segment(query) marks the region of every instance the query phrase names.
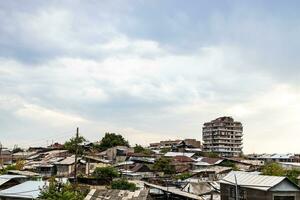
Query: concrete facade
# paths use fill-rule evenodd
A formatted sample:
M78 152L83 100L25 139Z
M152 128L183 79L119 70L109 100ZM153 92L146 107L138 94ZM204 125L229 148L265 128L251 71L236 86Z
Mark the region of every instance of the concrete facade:
M218 154L224 157L235 157L239 156L242 152L242 145L243 127L241 123L236 121L231 117L221 117L203 124L203 135L202 133L203 140L203 151L208 152L213 152Z

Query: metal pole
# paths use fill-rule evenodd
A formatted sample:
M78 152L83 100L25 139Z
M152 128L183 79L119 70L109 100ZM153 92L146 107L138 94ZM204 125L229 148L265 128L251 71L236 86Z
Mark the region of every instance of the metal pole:
M75 146L75 164L74 168L75 166L74 171L74 182L76 186L77 184L77 165L78 149L78 143L79 133L79 129L78 126L76 131Z
M239 199L238 194L238 186L236 174L234 173L235 182L236 190L236 196L235 194L236 198L234 199L238 200Z

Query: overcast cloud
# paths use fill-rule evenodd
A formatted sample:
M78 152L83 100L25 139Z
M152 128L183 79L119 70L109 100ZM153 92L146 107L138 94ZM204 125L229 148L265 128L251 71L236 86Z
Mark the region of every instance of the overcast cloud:
M189 138L202 139L202 123L224 115L232 116L244 124L244 149L245 153L262 152L299 152L298 143L300 125L300 59L298 55L300 48L300 21L298 1L217 1L180 1L142 0L128 1L124 0L104 1L47 1L29 0L25 2L15 1L0 1L0 127L1 143L8 147L18 144L22 146L41 145L55 141L61 142L70 137L78 126L85 137L90 140L98 140L107 132L116 132L124 135L131 144L140 143L144 145L162 139Z

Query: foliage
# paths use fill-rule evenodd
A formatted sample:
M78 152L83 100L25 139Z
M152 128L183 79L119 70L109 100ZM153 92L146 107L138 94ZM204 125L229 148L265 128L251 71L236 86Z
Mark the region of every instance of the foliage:
M128 180L124 179L120 179L112 181L111 186L112 189L126 190L135 191L137 188L135 184L133 183L128 182Z
M175 168L172 164L171 166L171 159L164 157L159 158L156 162L155 162L153 166L153 170L159 172L164 172L166 174L174 174L175 172Z
M141 153L147 155L149 155L153 152L149 149L147 149L143 147L140 145L136 144L134 148L134 152L137 153Z
M25 165L25 161L23 160L18 160L17 162L16 160L15 167L13 167L17 170L22 170L23 169Z
M200 155L204 157L215 158L219 158L219 155L217 153L213 152L201 152Z
M92 175L93 177L101 179L107 181L107 182L111 182L113 178L115 178L119 177L119 174L117 170L113 167L109 166L110 167L97 167L94 171Z
M264 175L279 176L285 176L289 178L290 180L296 184L298 183L297 178L300 174L300 170L296 169L287 170L283 168L280 164L273 162L274 163L269 163L264 166L262 170L262 174Z
M12 151L12 153L24 152L24 150L19 147L15 147Z
M0 174L8 174L6 173L10 170L17 170L16 167L16 165L12 165L14 164L10 165L9 165L2 169L0 169Z
M25 162L24 160L19 160L14 164L9 165L2 169L0 169L0 174L7 174L9 170L22 170L24 166Z
M273 162L273 163L266 164L263 168L262 170L262 174L264 175L279 176L285 176L285 171L283 167L282 167L277 163Z
M234 170L238 170L238 168L235 163L229 160L226 160L222 162L221 165L222 166L226 167L230 167Z
M78 144L82 144L82 143L87 140L82 136L79 136L78 139L76 137L72 137L70 140L65 142L64 147L67 150L71 153L76 153L76 142L78 145L78 154L81 155L82 155L84 150L83 151L83 147Z
M171 151L171 148L168 147L160 149L160 153L164 154Z
M85 197L87 193L87 191L82 191L77 188L74 187L70 184L65 184L55 181L55 179L53 177L49 182L49 186L45 186L42 190L41 188L41 193L39 197L39 199L52 200L83 200Z
M288 170L286 171L286 175L290 180L296 184L298 184L298 180L297 179L300 174L300 170L298 169L291 169L293 170Z
M189 178L193 175L192 174L188 172L184 172L184 173L179 174L175 176L175 179L180 180L184 180Z
M102 139L99 145L96 147L102 151L103 151L109 148L117 146L128 146L129 148L129 144L128 141L125 140L122 135L117 134L113 133L105 133L105 135Z

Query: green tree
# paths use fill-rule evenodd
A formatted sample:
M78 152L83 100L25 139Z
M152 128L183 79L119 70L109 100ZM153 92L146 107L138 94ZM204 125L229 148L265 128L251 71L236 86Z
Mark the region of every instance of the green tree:
M115 180L111 182L111 188L113 189L126 190L135 191L137 188L135 184L133 183L128 182L128 180L124 179L117 179L119 180Z
M164 154L171 151L171 148L167 147L160 149L160 153Z
M264 175L279 176L285 176L286 174L286 173L283 167L281 167L278 163L272 162L274 163L269 163L264 166L262 170L262 174Z
M108 166L110 167L97 167L92 174L92 176L96 178L101 179L107 182L111 182L113 178L115 178L119 177L119 173L114 167Z
M24 150L19 147L16 146L12 151L12 153L24 152Z
M128 141L125 140L122 135L117 134L113 133L105 133L105 135L102 139L98 147L101 151L103 151L109 148L117 146L128 146L129 148L129 144Z
M175 179L180 180L184 180L189 178L192 177L192 174L188 172L184 172L184 173L179 174L175 176Z
M145 148L140 145L136 144L134 148L134 152L136 153L140 153L148 155L152 154L152 151L149 149Z
M235 163L229 160L227 160L223 161L220 165L226 167L230 167L234 170L238 170L238 168Z
M78 153L79 155L83 154L84 149L83 148L80 144L81 144L85 141L87 140L82 136L77 137L79 138L73 137L68 141L65 142L64 147L67 150L71 153L76 153L76 142L78 145Z
M88 191L86 189L85 191L79 190L80 189L74 187L70 184L65 184L55 181L55 179L50 179L49 184L49 185L41 189L41 193L40 194L39 199L52 200L83 200L85 197Z
M298 178L300 174L300 170L296 169L290 169L292 170L287 170L286 172L286 176L293 182L296 184L298 184L298 182L297 178Z
M164 172L164 174L174 174L175 172L175 166L171 164L171 159L164 157L159 158L156 162L155 162L153 166L153 170L159 172Z

